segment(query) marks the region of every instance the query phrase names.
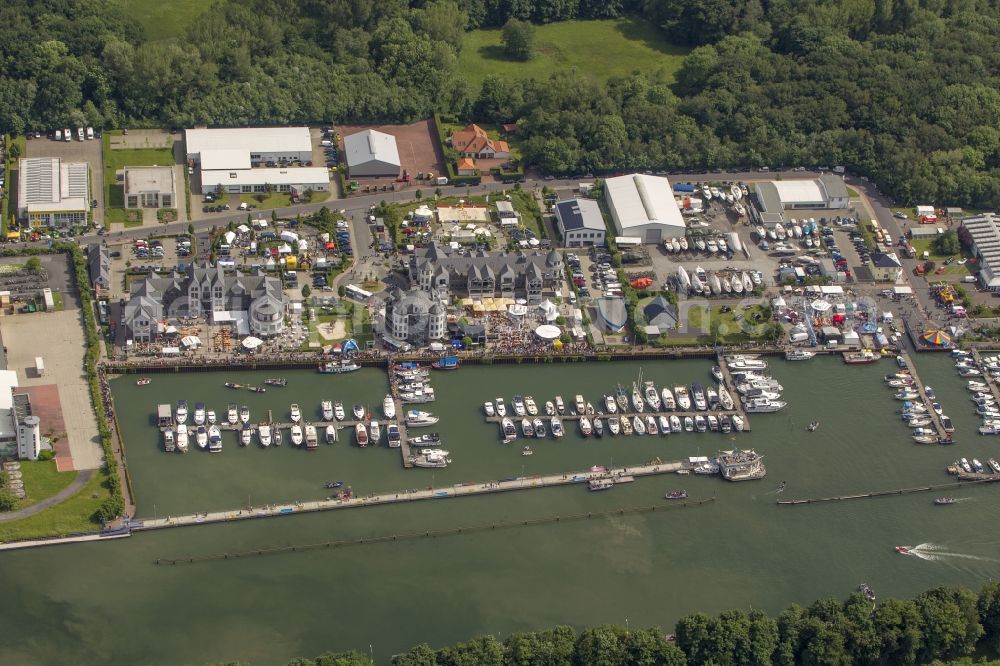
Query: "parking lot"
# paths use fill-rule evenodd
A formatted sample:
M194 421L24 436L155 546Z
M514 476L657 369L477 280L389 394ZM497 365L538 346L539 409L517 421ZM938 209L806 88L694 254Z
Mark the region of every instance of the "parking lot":
M49 139L43 134L41 138L36 138L26 142L26 157L33 158L55 157L67 162L84 162L89 165L90 187L90 199L97 201L97 207L92 209L94 222L104 224L104 176L101 139L97 138L90 140L79 141L75 137L70 141L57 141Z

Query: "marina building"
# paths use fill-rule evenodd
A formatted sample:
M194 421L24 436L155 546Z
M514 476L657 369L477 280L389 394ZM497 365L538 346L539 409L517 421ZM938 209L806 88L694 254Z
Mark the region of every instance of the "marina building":
M559 230L563 238L563 244L567 247L601 246L605 244L606 229L598 202L591 199L573 199L557 203L555 207L556 218Z
M185 131L187 163L200 169L201 191L205 193L221 190L230 193L266 193L269 187L274 191L296 195L308 191L329 191L329 172L324 167L311 167L312 155L312 144L309 127L265 127L259 128L190 129Z
M391 135L370 129L344 137L344 145L349 177L356 178L388 176L394 178L400 175L401 163L395 138Z
M969 244L972 252L976 257L979 268L979 282L984 288L994 291L1000 291L1000 217L993 213L986 213L977 216L964 218L959 233L963 240Z
M414 254L410 261L410 277L412 282L426 292L436 291L441 294L455 295L466 295L474 299L494 297L511 298L523 298L530 302L540 302L544 293L553 293L563 270L563 259L556 251L507 254L491 254L485 251L473 252L459 249L449 253L444 246L433 243L420 254Z
M834 174L823 174L817 178L809 180L801 179L778 181L771 182L784 209L837 209L849 207L849 198L846 185L841 176Z
M426 292L418 288L412 288L407 291L396 288L389 291L385 304L384 328L383 339L391 346L402 348L404 342L413 346L424 346L434 341L444 338L448 334L446 310L436 291Z
M686 226L677 202L674 197L671 185L667 178L642 174L633 174L610 178L605 181L606 201L619 236L640 237L645 244L657 244L666 238L684 235Z
M18 196L18 217L33 227L46 227L65 228L86 224L89 208L89 169L87 164L63 162L60 158L26 158L19 161Z
M211 324L231 324L239 335L253 335L259 337L271 337L284 331L285 299L279 279L261 273L245 274L239 271L225 272L222 267L203 263L189 265L184 273L175 272L168 275L151 274L133 286L130 298L124 307L124 323L127 339L144 342L156 340L165 332L167 318L205 316Z
M124 199L126 208L172 208L176 206L175 191L175 178L173 168L168 166L160 167L125 167L124 172Z

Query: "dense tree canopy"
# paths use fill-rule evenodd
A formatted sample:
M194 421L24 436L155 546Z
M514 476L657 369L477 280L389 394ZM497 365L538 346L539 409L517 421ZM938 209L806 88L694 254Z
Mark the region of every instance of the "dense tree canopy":
M308 122L411 121L439 111L464 121L521 122L524 157L546 171L558 173L607 172L634 168L679 170L728 166L842 164L871 178L900 201L990 207L1000 206L1000 4L992 0L400 0L219 0L175 39L151 42L116 0L9 0L0 5L0 127L14 132L83 125L114 127L135 124L178 126ZM512 19L536 23L616 16L635 13L659 27L670 41L694 46L676 77L636 74L600 85L575 70L557 71L544 81L487 77L478 91L457 75L457 59L466 29L502 26Z

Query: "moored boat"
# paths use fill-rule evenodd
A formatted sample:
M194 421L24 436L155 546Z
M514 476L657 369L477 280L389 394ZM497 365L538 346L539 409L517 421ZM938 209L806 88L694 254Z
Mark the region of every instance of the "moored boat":
M290 440L293 445L297 446L301 446L303 442L304 437L302 427L296 423L290 429Z
M210 453L217 453L222 452L223 447L220 428L215 425L211 425L208 429L208 449Z
M267 423L260 423L258 427L258 437L261 447L269 447L272 442L271 426Z
M363 448L368 446L369 441L367 428L363 421L358 421L355 425L355 435L356 441L359 447Z
M324 421L330 421L334 419L334 412L333 405L332 401L328 400L323 400L321 403L322 416Z
M186 424L178 424L176 430L176 448L182 453L186 453L188 450L188 432Z

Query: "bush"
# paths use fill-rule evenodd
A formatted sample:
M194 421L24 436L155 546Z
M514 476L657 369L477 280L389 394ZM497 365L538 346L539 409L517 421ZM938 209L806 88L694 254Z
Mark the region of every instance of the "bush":
M43 461L49 461L54 460L55 456L54 451L50 449L40 451L39 457L38 455L38 460Z
M5 512L14 510L16 508L18 501L16 497L7 490L0 490L0 512Z

